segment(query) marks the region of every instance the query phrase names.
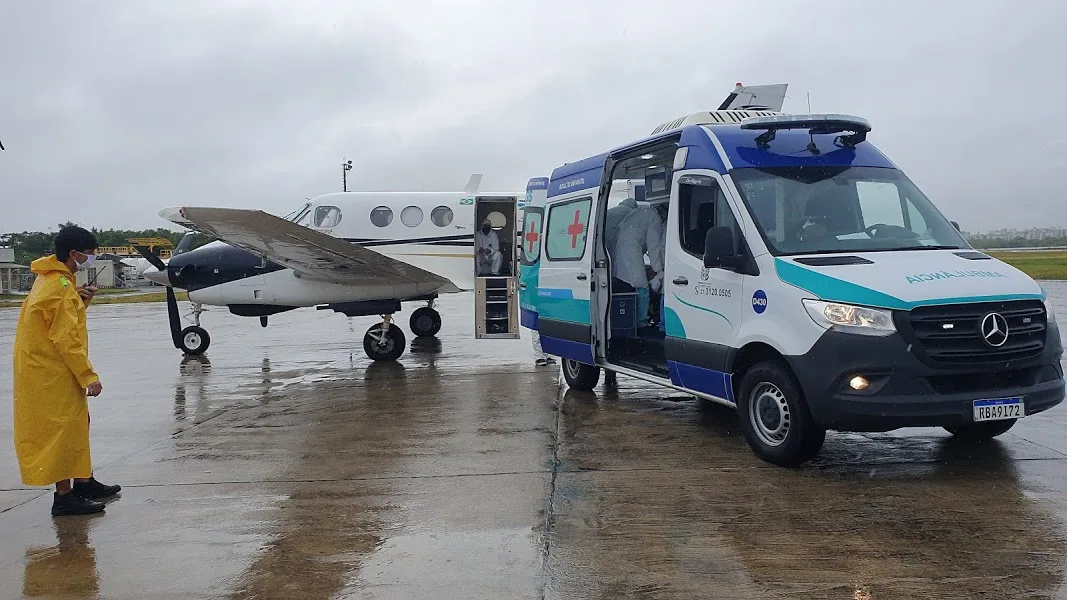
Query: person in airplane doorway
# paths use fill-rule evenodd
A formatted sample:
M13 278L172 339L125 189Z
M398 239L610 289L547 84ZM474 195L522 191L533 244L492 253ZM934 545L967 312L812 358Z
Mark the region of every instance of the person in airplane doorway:
M14 442L23 484L34 486L55 486L52 516L80 515L102 512L105 504L96 501L120 492L120 486L102 484L93 477L89 443L89 420L87 396L99 396L104 388L88 357L88 339L86 323L86 306L93 292L75 286L75 273L93 264L98 243L92 233L80 227L70 226L62 229L54 238L55 254L32 261L31 270L37 277L23 305L17 324L13 356L14 372L13 404L14 414Z
M502 266L503 258L497 233L493 229L490 221L487 217L475 235L475 243L477 255L477 272L479 276L499 275Z

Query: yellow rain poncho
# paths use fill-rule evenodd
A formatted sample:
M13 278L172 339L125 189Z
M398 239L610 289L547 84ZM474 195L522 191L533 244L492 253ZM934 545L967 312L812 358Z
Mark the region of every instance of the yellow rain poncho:
M89 443L89 422L86 388L99 380L88 358L88 342L85 304L78 293L74 277L68 268L53 255L32 261L30 270L37 275L30 293L23 303L16 333L14 349L14 441L23 483L34 486L46 486L65 479L90 477L92 473Z

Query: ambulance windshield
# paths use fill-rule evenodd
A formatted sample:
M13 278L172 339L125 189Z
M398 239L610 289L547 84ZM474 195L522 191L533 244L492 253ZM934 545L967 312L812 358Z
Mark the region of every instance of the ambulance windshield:
M757 222L771 252L775 255L925 249L955 249L969 247L958 231L902 172L894 169L866 167L775 167L734 169L731 173L750 212Z

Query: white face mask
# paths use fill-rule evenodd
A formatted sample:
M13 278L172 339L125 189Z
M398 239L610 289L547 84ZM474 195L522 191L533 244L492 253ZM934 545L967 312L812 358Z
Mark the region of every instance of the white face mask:
M75 259L75 261L78 270L85 270L92 266L96 259L96 255L92 254L86 254L86 259L84 262L80 262Z

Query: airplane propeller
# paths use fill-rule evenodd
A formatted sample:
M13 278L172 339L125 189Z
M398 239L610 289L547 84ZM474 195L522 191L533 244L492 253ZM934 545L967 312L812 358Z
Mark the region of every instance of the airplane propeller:
M135 249L153 266L161 272L166 270L166 265L159 256L152 254L145 246L134 246Z
M181 349L181 335L182 329L180 315L174 290L174 285L178 277L175 269L171 269L160 257L150 252L147 247L139 246L133 247L153 266L161 273L167 273L167 278L170 284L166 286L166 296L170 328L175 348Z

